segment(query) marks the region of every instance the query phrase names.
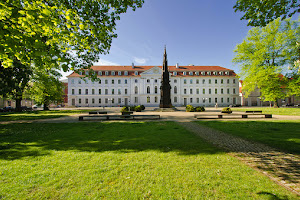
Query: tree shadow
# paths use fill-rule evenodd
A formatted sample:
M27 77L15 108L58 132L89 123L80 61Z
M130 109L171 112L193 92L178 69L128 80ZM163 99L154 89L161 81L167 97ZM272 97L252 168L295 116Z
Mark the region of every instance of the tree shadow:
M274 194L267 192L262 191L257 193L257 194L261 195L265 195L269 196L270 200L286 200L289 198L286 196L282 197L282 198Z
M192 134L173 122L145 122L143 123L85 123L51 124L14 124L0 125L0 159L10 160L19 159L28 156L43 156L51 153L51 150L62 151L100 152L111 151L118 153L125 153L147 151L174 152L180 155L214 154L223 152L208 144L201 139Z

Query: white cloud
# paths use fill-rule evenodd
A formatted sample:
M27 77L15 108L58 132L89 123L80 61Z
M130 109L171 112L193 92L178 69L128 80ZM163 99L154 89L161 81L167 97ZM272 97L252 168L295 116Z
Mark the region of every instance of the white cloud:
M138 64L145 64L147 61L148 60L144 58L140 58L134 57L134 62Z
M94 63L95 66L99 65L97 66L102 65L119 65L119 64L112 62L108 60L102 59L101 58L98 62Z

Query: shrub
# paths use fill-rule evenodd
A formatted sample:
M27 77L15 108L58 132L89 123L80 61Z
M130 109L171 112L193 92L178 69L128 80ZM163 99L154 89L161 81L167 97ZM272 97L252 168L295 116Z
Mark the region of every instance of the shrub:
M199 106L195 108L195 111L198 112L204 112L205 110L206 109L202 106Z
M128 107L125 106L121 108L121 112L128 112Z
M136 106L130 106L130 111L135 111Z
M142 110L142 109L141 105L137 106L135 108L136 113L137 112L141 112Z
M145 111L145 106L144 105L140 105L143 111L144 109Z
M195 110L195 108L191 105L187 105L186 108L186 112L194 112Z
M232 112L231 108L227 107L226 107L222 109L222 113L231 113Z

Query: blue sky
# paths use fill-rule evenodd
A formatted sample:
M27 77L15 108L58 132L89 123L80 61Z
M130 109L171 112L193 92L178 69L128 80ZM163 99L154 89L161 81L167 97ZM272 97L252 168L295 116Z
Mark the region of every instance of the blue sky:
M145 0L143 7L134 11L128 10L128 12L121 15L121 20L117 22L117 31L118 37L113 40L109 55L102 55L100 61L94 65L102 64L107 65L131 65L132 61L135 65L162 65L164 44L167 46L168 59L169 65L174 65L177 63L184 65L192 64L197 65L216 65L232 69L239 73L238 66L233 65L231 61L234 55L233 48L245 38L249 29L245 20L239 20L243 13L235 13L233 7L237 0Z

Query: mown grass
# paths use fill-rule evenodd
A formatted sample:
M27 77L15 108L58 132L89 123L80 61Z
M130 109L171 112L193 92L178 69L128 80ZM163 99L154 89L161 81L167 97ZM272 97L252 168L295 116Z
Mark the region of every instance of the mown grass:
M173 122L147 122L145 123L85 123L63 124L16 124L0 125L0 198L7 199L156 199L272 199L298 199L295 195L274 183L258 172L241 163L235 158L213 147Z
M230 108L234 111L243 111L243 112L247 110L259 110L264 111L262 112L267 114L282 115L287 115L296 116L300 116L300 108L285 108L281 107L277 108L271 107L254 107L242 108L244 107L239 108L233 107L235 108Z
M291 153L300 154L300 120L288 120L279 121L272 121L204 121L198 121L197 123L222 131L226 133L244 138L248 140L251 140L266 144L272 147Z
M74 114L81 113L86 113L93 110L50 110L48 111L38 111L18 112L10 112L0 113L0 121L8 121L27 120L44 119L53 118L57 118Z

